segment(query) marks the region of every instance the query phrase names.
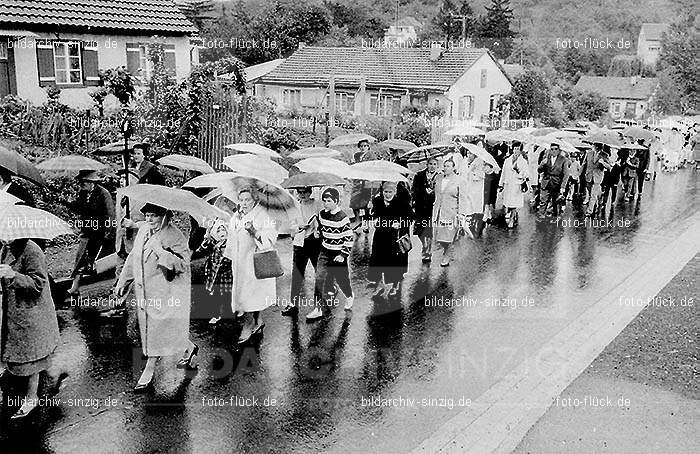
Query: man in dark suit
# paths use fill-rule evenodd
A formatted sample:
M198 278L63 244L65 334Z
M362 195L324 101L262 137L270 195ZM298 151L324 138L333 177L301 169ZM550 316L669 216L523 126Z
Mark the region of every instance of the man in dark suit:
M542 174L541 184L542 198L541 206L548 215L558 215L558 206L560 198L564 196L564 191L563 182L568 181L568 171L569 163L567 158L561 154L560 146L555 143L551 143L549 151L539 165L538 169ZM550 211L549 206L551 202L552 210Z
M641 199L644 183L648 169L650 161L650 149L644 143L644 139L639 139L637 144L644 148L637 151L637 156L639 159L639 165L637 169L638 200Z

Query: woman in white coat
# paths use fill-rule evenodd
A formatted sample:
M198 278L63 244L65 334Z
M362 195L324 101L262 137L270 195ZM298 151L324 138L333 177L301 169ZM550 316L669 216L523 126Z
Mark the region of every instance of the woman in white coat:
M518 218L518 209L523 207L523 193L528 189L522 185L527 179L529 169L528 163L520 152L520 147L514 147L514 152L505 160L501 174L499 184L499 189L503 194L503 203L506 210L505 218L508 228L512 228L517 224Z
M254 256L255 252L272 249L277 239L277 231L276 227L264 208L258 204L255 191L251 188L243 188L238 192L239 211L231 219L228 231L229 235L223 255L231 260L233 277L232 296L232 312L245 315L245 320L239 337L238 344L245 344L252 336L262 332L265 325L262 319L261 311L276 303L276 278L257 279L255 275Z

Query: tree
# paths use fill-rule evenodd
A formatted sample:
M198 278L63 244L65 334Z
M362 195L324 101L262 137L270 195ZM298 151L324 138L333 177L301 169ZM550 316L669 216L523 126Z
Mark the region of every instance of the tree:
M667 32L661 38L661 49L657 63L657 69L664 74L666 84L669 92L678 91L678 100L672 104L667 103L665 108L677 110L672 113L682 113L700 108L700 96L697 89L700 84L700 76L697 69L700 65L700 33L695 23L697 18L691 14L681 18L675 23L671 24Z
M471 37L475 31L476 18L472 8L468 0L463 0L459 8L453 0L444 0L437 14L434 18L432 22L433 27L440 31L440 36L435 38L446 39L449 41L459 41L462 37L462 19L458 16L464 16L465 37Z
M608 100L598 93L590 91L582 91L574 90L570 99L564 102L564 109L568 120L583 120L596 121L608 111Z
M535 118L541 119L549 116L551 107L550 85L542 72L534 69L528 69L522 75L518 76L513 85L511 93L504 97L505 102L509 103L510 118L520 119Z
M491 6L486 8L486 15L482 18L478 35L478 40L480 44L487 47L499 58L504 59L510 55L512 48L512 40L516 33L510 29L510 25L513 18L513 12L510 6L510 0L491 0Z
M634 76L653 77L655 73L654 68L647 65L638 57L635 55L616 55L611 61L607 74L608 76L629 77Z

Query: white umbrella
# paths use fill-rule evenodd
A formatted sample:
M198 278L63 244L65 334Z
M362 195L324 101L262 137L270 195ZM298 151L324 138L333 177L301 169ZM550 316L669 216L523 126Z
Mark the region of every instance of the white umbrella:
M450 136L485 136L486 132L480 129L473 126L461 125L452 128L445 132L445 135Z
M482 159L485 162L491 165L496 171L500 171L500 167L493 156L484 148L470 143L461 143L460 146L467 149L471 153Z
M62 235L66 235L74 233L69 224L64 221L53 214L43 210L23 205L7 204L2 206L3 215L0 221L0 240L7 242L27 238L52 239Z
M308 158L296 163L295 166L302 172L308 173L313 172L328 173L336 175L342 178L347 178L350 171L350 166L346 163L337 159L331 158Z
M162 165L175 168L181 170L197 171L203 174L214 173L215 171L207 162L200 158L188 155L172 154L173 155L164 156L156 161Z
M330 141L328 145L329 147L340 146L357 146L358 143L363 140L366 140L370 142L376 142L376 138L370 135L362 133L353 133L340 136Z
M5 191L0 191L0 206L9 205L13 205L22 202L22 199L19 198Z
M289 172L285 168L273 161L259 156L247 154L228 156L223 159L223 164L235 172L242 174L252 175L263 178L276 183L280 183L289 176Z
M381 160L371 160L369 161L364 161L360 162L350 165L350 169L353 171L358 170L378 171L379 170L390 172L393 172L406 175L412 173L409 169L398 164L389 161Z
M340 151L325 147L307 147L295 151L288 155L288 158L293 159L299 159L329 157L334 157L338 156L342 154Z
M232 150L241 152L254 154L259 156L278 159L281 158L281 155L273 150L267 147L254 143L235 143L233 144L225 145L224 148Z
M36 166L38 169L46 171L70 171L91 170L100 171L109 167L105 164L81 155L67 155L65 156L60 156L49 159L42 162Z

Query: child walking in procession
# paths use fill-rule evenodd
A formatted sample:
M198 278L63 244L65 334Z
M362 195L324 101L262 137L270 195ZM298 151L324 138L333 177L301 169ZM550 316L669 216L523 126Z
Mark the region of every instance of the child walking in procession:
M322 302L327 293L333 286L334 279L346 298L345 310L351 310L354 300L349 275L348 260L354 241L354 237L349 218L339 207L340 195L338 190L334 188L326 188L322 194L323 209L318 215L318 234L321 241L321 246L317 264L315 284L315 308L305 317L309 322L323 317Z

